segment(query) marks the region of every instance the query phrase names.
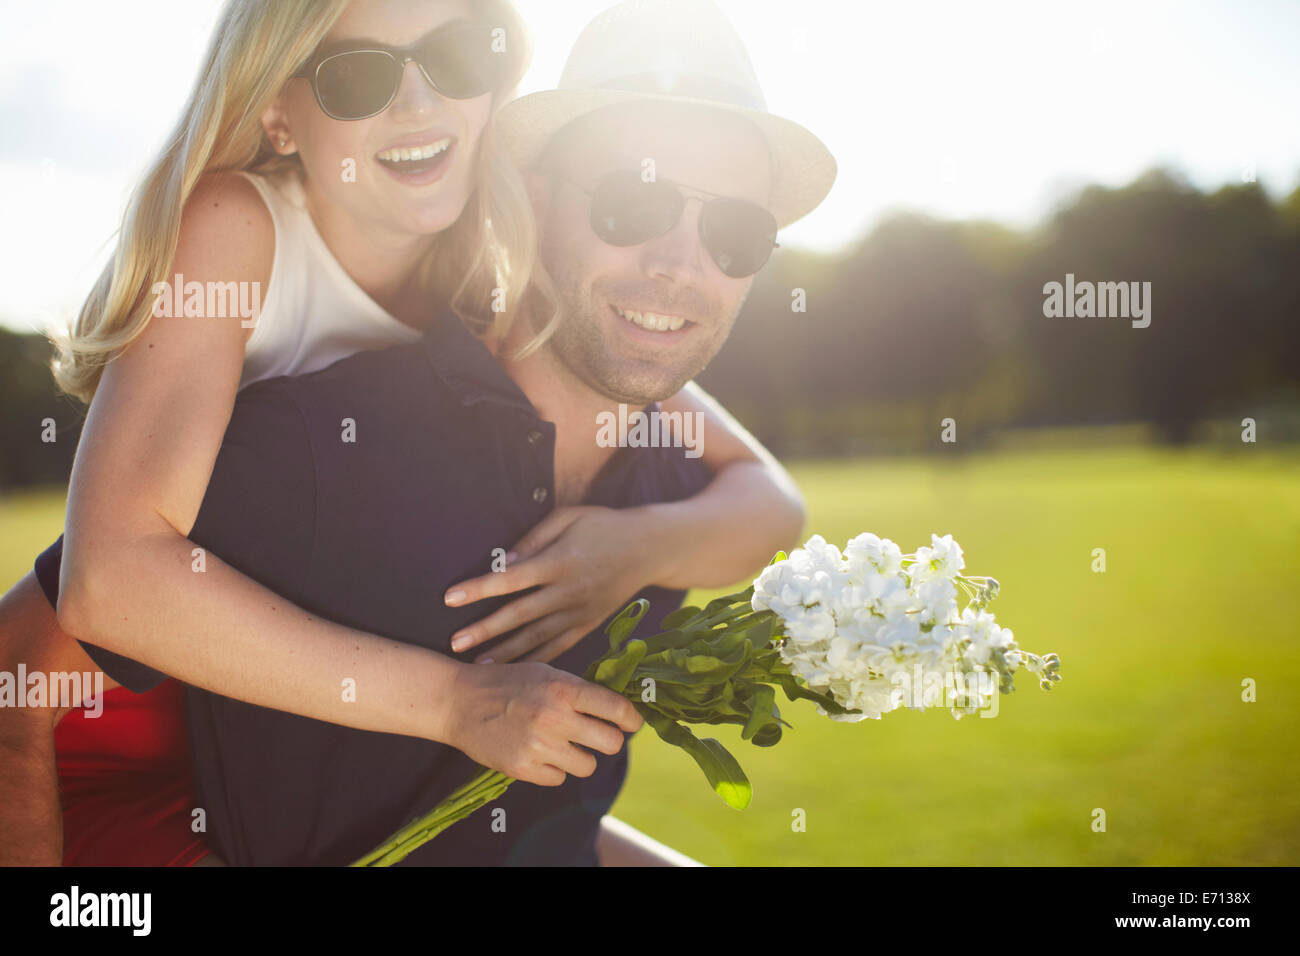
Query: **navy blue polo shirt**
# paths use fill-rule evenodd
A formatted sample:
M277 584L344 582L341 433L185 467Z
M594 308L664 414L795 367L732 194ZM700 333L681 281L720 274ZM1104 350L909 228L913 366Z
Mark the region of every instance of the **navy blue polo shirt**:
M449 609L441 598L451 584L487 572L495 548L507 548L554 508L554 425L544 420L483 344L446 312L416 345L358 353L314 374L259 382L241 392L190 538L249 576L315 615L450 655L450 635L510 600L505 597ZM196 804L206 810L209 842L224 859L235 865L337 865L349 863L472 777L474 762L453 747L408 737L352 729L255 706L191 687L187 692ZM627 745L615 756L596 753L597 771L554 788L516 782L496 803L459 823L407 858L414 865L594 865L597 830L627 775ZM625 507L689 497L708 484L708 471L680 448L620 448L599 472L584 504ZM140 692L163 679L156 671L87 645L107 674ZM550 663L579 676L609 645L599 628ZM650 601L647 628L679 606L685 592L651 587L637 595ZM493 831L494 808L504 808L505 832ZM353 441L344 440L351 419Z

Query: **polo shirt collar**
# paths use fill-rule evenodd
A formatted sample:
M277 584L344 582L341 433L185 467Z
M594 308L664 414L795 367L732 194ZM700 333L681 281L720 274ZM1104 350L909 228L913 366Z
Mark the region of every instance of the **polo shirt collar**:
M426 331L424 339L426 355L435 372L466 406L486 401L524 411L536 418L536 410L530 401L483 342L474 335L454 312L445 309Z

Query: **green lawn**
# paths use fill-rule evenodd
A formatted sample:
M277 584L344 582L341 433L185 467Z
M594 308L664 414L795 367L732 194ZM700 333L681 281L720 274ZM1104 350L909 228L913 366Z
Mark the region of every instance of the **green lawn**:
M634 738L631 775L614 814L686 853L710 864L1108 864L1223 865L1300 863L1300 657L1296 652L1300 526L1300 457L1251 449L1229 454L1153 450L1017 452L942 461L916 459L807 463L792 468L808 499L812 530L839 544L864 529L893 538L907 551L928 540L929 532L952 533L965 547L968 573L996 575L1003 589L992 608L1025 648L1061 654L1063 681L1047 694L1023 678L996 718L954 720L944 712L903 712L856 724L834 724L803 704L782 708L794 727L773 750L754 748L729 727L715 732L741 760L755 787L754 802L744 813L731 810L712 794L693 762L646 731ZM15 581L61 525L62 495L46 493L0 502L0 576ZM1258 701L1242 702L1242 679L1255 679ZM1106 549L1106 573L1092 572L1093 548ZM1092 831L1094 807L1106 812L1106 833ZM791 828L795 809L805 811L806 833Z
M803 703L782 708L794 727L774 749L755 748L729 726L715 733L739 758L756 788L752 806L737 813L713 795L691 760L647 731L634 738L630 779L614 811L617 816L708 864L812 864L1223 865L1300 863L1300 626L1300 558L1300 457L1136 449L1106 452L1014 453L954 461L895 460L810 463L793 468L811 509L809 529L840 545L865 529L892 538L908 551L929 540L929 532L952 533L965 548L967 572L998 576L1003 588L992 609L1026 649L1061 654L1063 681L1045 693L1026 674L994 719L954 719L945 712L902 712L855 724L834 724ZM1256 680L1257 703L1242 702L1242 679ZM1091 571L1093 548L1106 549L1106 573ZM1092 831L1094 807L1106 812L1106 833ZM806 814L806 832L791 830L796 807Z

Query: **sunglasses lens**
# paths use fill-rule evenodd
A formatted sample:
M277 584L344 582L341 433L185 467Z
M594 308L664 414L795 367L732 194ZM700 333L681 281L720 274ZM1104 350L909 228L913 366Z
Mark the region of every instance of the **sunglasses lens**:
M421 54L421 64L442 95L454 99L468 99L492 92L501 81L509 60L505 53L494 50L494 38L488 29L476 25L438 31L429 41Z
M316 74L316 88L322 106L328 114L339 119L358 119L368 117L384 109L391 99L400 82L400 66L394 58L382 52L354 51L330 57L321 63Z
M681 215L685 200L676 189L666 183L642 181L639 172L621 171L611 174L601 181L591 193L591 225L598 237L613 246L633 246L662 235L672 228Z
M759 271L767 261L774 246L777 227L775 217L767 210L755 204L742 200L719 198L708 202L702 209L700 227L702 240L722 272L729 277L742 278L752 275Z

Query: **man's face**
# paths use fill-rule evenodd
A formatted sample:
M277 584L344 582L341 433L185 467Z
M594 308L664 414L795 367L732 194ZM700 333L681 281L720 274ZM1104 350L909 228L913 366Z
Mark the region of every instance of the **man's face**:
M640 405L669 397L707 366L728 336L753 280L725 276L699 239L700 206L713 195L744 199L766 207L770 189L769 155L763 135L745 119L720 111L683 108L679 105L650 103L608 108L592 115L548 165L561 173L550 178L545 208L540 217L540 252L544 266L556 284L563 319L547 346L575 377L609 399ZM589 193L606 174L619 169L640 174L652 168L656 179L675 182L688 198L680 219L666 234L634 246L620 247L604 243L592 230ZM668 317L677 330L644 327L661 324L656 317Z

